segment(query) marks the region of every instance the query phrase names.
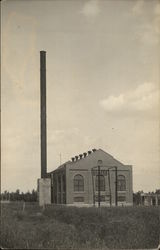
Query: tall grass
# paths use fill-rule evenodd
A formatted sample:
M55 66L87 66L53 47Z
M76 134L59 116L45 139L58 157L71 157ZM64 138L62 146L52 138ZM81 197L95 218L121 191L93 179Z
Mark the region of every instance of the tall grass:
M1 245L6 248L23 249L45 249L43 248L59 249L63 248L68 249L77 249L82 248L87 249L118 248L116 249L156 248L158 244L160 232L160 208L152 207L129 207L107 208L82 208L59 206L47 206L45 210L40 209L37 204L26 204L24 212L22 203L16 203L12 204L3 204L1 211L2 216L1 233Z

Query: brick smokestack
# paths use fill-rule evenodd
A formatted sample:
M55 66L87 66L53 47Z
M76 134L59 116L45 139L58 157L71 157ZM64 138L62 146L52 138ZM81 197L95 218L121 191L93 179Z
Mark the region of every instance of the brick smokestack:
M41 101L40 99L41 111L41 178L45 178L47 173L47 146L46 142L47 138L46 123L46 51L40 51L40 95Z

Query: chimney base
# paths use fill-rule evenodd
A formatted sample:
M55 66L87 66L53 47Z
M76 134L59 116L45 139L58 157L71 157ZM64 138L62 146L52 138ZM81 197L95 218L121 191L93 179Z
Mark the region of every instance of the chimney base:
M47 204L51 204L51 178L40 178L42 179L38 179L37 186L38 184L38 189L37 187L38 193L38 198L39 206L43 206Z

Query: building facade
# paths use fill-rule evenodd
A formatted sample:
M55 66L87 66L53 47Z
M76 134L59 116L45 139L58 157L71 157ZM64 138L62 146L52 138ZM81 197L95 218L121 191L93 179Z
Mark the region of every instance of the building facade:
M72 205L79 206L96 206L100 203L101 206L129 205L133 205L132 180L132 166L123 164L101 149L94 149L85 153L81 154L72 158L72 160L65 163L60 166L55 170L49 173L51 180L51 203Z

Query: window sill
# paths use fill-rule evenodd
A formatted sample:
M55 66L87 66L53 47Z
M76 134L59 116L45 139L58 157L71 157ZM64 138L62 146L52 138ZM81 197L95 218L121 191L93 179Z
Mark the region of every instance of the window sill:
M77 204L84 204L84 202L75 202L75 201L72 203Z
M74 191L74 194L81 194L85 193L85 191Z

